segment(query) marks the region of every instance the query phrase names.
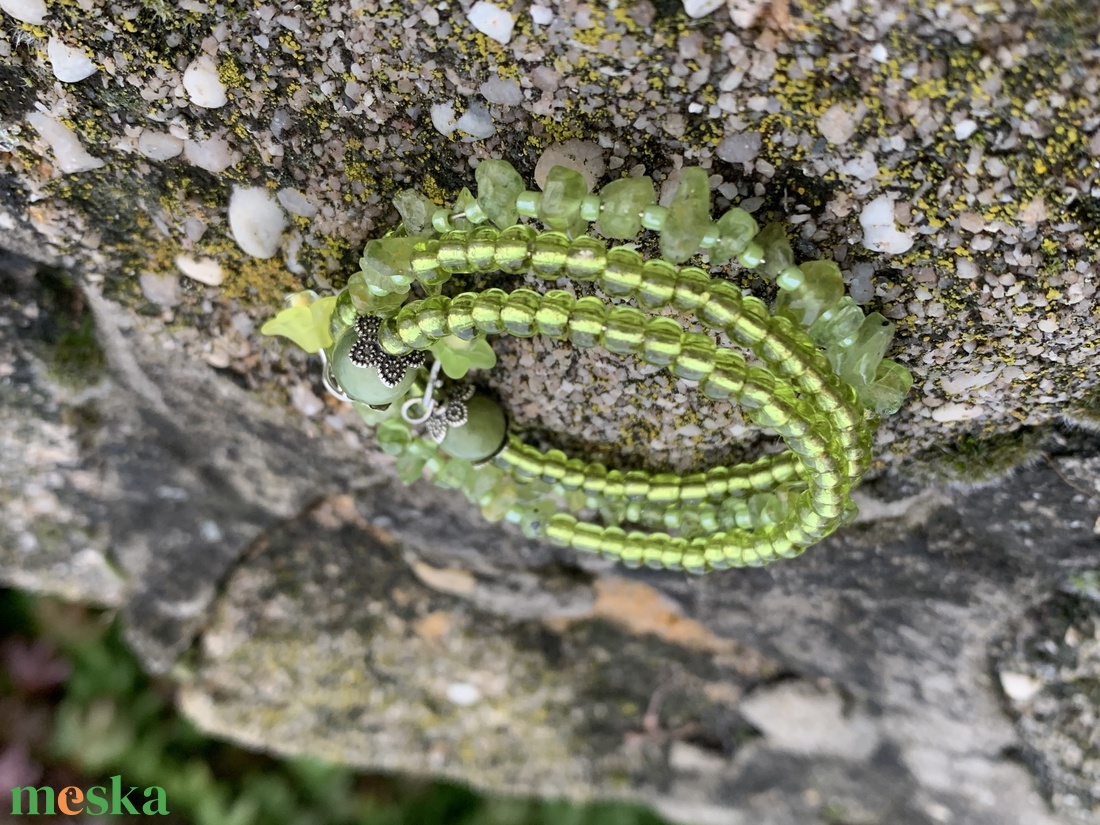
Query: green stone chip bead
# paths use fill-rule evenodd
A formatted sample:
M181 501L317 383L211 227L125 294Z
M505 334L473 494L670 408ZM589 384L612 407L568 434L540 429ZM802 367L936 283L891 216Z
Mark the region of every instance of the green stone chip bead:
M571 243L567 235L562 232L542 232L537 235L534 240L530 263L531 269L538 275L545 278L556 278L560 276L567 261Z
M606 325L601 342L604 348L610 352L622 354L633 354L639 352L645 340L646 326L646 316L642 311L632 307L620 306L611 310L607 317Z
M679 323L670 318L658 316L648 318L646 325L645 338L642 350L642 359L649 364L662 367L672 364L679 355L682 347L683 331Z
M392 455L401 455L412 441L412 435L408 423L399 417L393 417L387 419L379 424L375 432L375 438L383 452Z
M500 311L500 319L503 331L517 337L530 337L537 334L536 315L541 303L541 296L533 290L521 288L511 292Z
M520 526L523 536L534 539L545 535L546 528L550 518L557 512L557 506L551 499L545 499L524 509L520 522Z
M683 170L676 192L668 205L668 213L661 232L660 245L662 256L673 263L682 262L697 252L710 223L709 207L710 193L707 172L700 167L688 167Z
M599 218L600 232L607 237L617 239L627 239L635 237L642 228L641 216L647 206L656 203L656 194L652 179L646 176L633 178L624 178L611 182L602 189L600 195L602 206Z
M523 225L515 225L507 228L500 232L497 238L494 256L494 263L496 268L506 273L516 274L526 271L529 266L532 244L537 232L531 227Z
M573 345L583 348L595 346L599 343L606 317L606 310L599 298L588 296L576 300L569 318L567 330L568 338Z
M623 296L632 294L641 284L643 265L643 257L635 250L624 247L615 247L607 252L605 268L600 280L601 287L610 295Z
M828 347L853 337L858 331L864 320L864 313L850 296L845 295L837 302L823 311L809 329L810 336L818 346Z
M408 235L425 237L433 234L432 217L438 206L418 191L411 189L405 189L398 192L394 197L392 202L402 219L402 223Z
M387 237L369 241L360 260L361 271L368 284L382 289L386 292L406 292L414 279L411 263L414 249L418 242L418 238L402 237Z
M825 260L804 262L800 267L803 277L801 284L793 289L780 289L776 297L776 313L788 317L805 328L809 328L827 309L837 304L845 294L840 268L834 262Z
M572 279L580 281L591 281L596 279L604 270L607 260L608 251L604 243L598 239L583 235L572 240L567 253L565 264L565 274Z
M852 339L848 339L828 347L826 353L838 377L850 385L856 386L869 383L874 380L877 369L894 334L895 325L879 313L875 312L867 316Z
M674 294L678 271L674 265L662 259L655 258L645 261L642 268L642 276L636 292L637 301L643 307L653 309L663 307L669 304Z
M554 166L549 171L538 209L538 218L552 229L563 231L573 228L580 219L581 204L588 191L583 176L578 172L565 166Z
M343 392L354 400L371 405L381 405L390 403L402 397L408 392L415 380L417 372L416 368L411 368L395 387L386 387L382 382L376 369L360 367L351 362L350 353L357 340L357 333L353 330L348 330L337 342L334 348L331 362L333 375Z
M542 296L539 307L535 315L535 320L540 334L556 338L560 338L566 335L568 322L576 300L572 294L564 290L556 289L549 291Z
M913 376L904 366L890 359L885 359L878 364L874 380L869 384L856 387L860 400L865 406L879 414L894 414L900 409L913 383Z
M356 307L349 289L345 289L338 294L330 319L330 334L333 341L338 341L345 331L353 326L359 314Z
M710 249L710 259L712 264L724 263L742 254L758 232L758 225L749 213L737 206L727 211L716 223L718 239Z
M501 230L514 225L518 221L519 213L516 207L516 200L526 189L523 179L510 163L495 159L486 159L479 164L475 171L475 179L477 183L477 202L486 217Z
M356 272L348 279L347 292L357 313L364 315L390 315L396 312L404 302L407 296L401 293L386 293L380 296L366 281L362 272Z
M784 269L794 264L794 255L789 241L786 236L785 228L782 223L774 222L764 227L754 240L763 250L763 261L755 268L769 279L775 280Z
M495 263L496 245L499 233L496 229L486 226L475 228L469 235L466 242L466 254L468 265L472 271L477 272L493 271L496 267Z
M487 460L501 449L507 437L507 422L502 408L496 400L482 393L477 393L466 402L467 412L467 422L460 427L450 427L440 445L440 449L447 455L477 463Z

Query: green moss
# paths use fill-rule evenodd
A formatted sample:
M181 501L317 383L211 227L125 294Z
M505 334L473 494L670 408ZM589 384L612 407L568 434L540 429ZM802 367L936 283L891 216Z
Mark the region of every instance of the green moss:
M104 375L106 367L105 354L97 339L95 321L72 277L56 269L42 269L36 277L42 289L40 300L40 336L45 345L45 358L54 377L68 384L83 385L95 383Z
M992 483L1018 468L1032 463L1042 455L1041 447L1046 430L1036 427L1022 427L1012 431L984 437L970 434L961 437L952 444L914 455L914 475L930 482L961 482L978 485Z

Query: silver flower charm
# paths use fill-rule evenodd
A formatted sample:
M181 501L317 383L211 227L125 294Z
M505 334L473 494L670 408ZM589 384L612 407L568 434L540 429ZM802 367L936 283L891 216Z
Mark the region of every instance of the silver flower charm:
M468 416L466 403L475 393L474 386L463 383L449 386L441 392L441 401L436 405L426 423L428 433L432 439L438 443L442 442L447 432L450 427L460 427L466 423Z
M374 316L361 316L354 322L357 339L349 354L350 361L358 367L376 369L382 384L390 388L397 386L405 377L409 370L423 366L426 357L424 352L415 350L402 356L394 356L384 350L378 340L381 319Z

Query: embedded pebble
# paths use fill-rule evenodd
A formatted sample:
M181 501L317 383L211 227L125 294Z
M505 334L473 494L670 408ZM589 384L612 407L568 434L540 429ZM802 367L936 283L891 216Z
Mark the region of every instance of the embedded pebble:
M159 161L167 160L178 156L183 152L184 142L178 138L166 133L158 132L146 129L139 136L137 146L139 152L149 159Z
M999 677L1003 691L1008 698L1017 703L1027 703L1037 695L1042 688L1042 683L1033 677L1025 674L1004 671L999 673Z
M82 49L68 46L55 37L50 37L47 46L47 53L53 73L56 79L62 82L71 83L78 82L94 74L97 70L97 66L85 53Z
M183 148L184 156L188 162L213 174L217 174L228 168L233 162L233 156L228 143L225 139L217 137L186 141Z
M103 161L94 157L85 150L75 132L60 122L40 112L33 112L27 115L27 121L49 146L54 158L54 166L63 174L77 173L105 166Z
M750 28L756 23L757 19L771 0L728 0L728 12L733 23L740 28Z
M466 112L459 118L455 125L456 129L475 139L485 139L494 135L496 131L492 118L487 108L479 103L475 103L470 105Z
M0 9L20 21L33 25L42 25L48 13L48 9L44 0L0 0Z
M961 403L946 403L932 410L931 415L934 420L941 423L962 422L972 420L979 417L985 413L985 408L980 405L969 405Z
M972 280L978 277L980 273L976 264L970 259L960 257L956 259L956 273L959 278L966 280Z
M183 85L189 96L192 103L203 108L219 108L228 102L226 88L219 78L217 67L213 59L208 56L201 56L193 61L186 69L183 76Z
M471 684L463 682L456 682L447 686L447 697L454 704L462 706L469 706L478 702L481 698L481 692L477 687Z
M532 19L537 25L549 25L553 20L553 10L545 6L539 5L533 5L528 9Z
M139 275L139 284L143 294L147 300L165 307L173 307L179 303L179 277L173 274L160 274L144 272Z
M888 195L882 195L866 205L860 213L860 223L864 232L863 245L870 250L893 254L900 254L911 248L914 242L910 236L896 228L894 214L894 201Z
M831 143L838 145L842 145L848 142L854 134L858 124L856 118L845 109L843 105L838 103L829 107L818 119L818 127L822 135Z
M683 5L685 12L689 17L696 18L700 18L713 12L725 4L725 0L683 0Z
M493 76L480 85L479 92L491 104L510 106L515 106L523 103L523 94L519 83L513 79L505 79L498 76Z
M431 106L430 113L432 123L436 130L445 136L450 136L457 129L457 121L455 118L454 103L438 103Z
M225 276L222 266L214 258L194 258L180 253L175 259L176 266L184 275L196 281L212 287L218 286L223 283Z
M247 254L260 259L271 258L276 254L286 222L285 214L266 188L254 187L250 188L235 188L229 203L229 224L231 233L240 248Z
M730 163L747 163L755 160L761 150L762 142L762 136L758 131L727 136L717 147L716 153L719 158Z
M957 140L964 140L970 137L977 131L978 125L973 119L964 119L954 126L954 133Z
M581 173L590 191L592 191L606 170L606 163L604 159L604 151L597 143L576 139L572 139L561 143L548 146L537 163L534 172L535 181L540 188L545 187L547 175L552 167L558 165L569 167Z
M478 31L503 44L507 44L511 39L515 22L511 13L483 0L479 0L471 8L467 15L470 24Z
M278 191L277 197L281 205L289 212L294 215L307 218L312 218L318 213L318 208L312 203L299 190L291 188L285 188Z

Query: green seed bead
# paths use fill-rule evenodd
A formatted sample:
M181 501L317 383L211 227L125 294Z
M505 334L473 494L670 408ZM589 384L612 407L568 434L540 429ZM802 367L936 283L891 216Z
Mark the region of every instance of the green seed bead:
M477 393L466 402L467 414L467 422L461 426L448 428L445 437L438 447L449 456L478 463L486 460L500 450L507 438L507 422L502 408L496 400L482 393Z
M524 190L521 194L517 196L515 204L516 208L520 215L533 218L537 217L538 215L542 194L536 191L528 190Z
M571 244L567 235L561 232L541 232L534 239L530 266L535 273L543 278L553 279L561 276L563 268L567 262L569 249Z
M600 552L603 556L617 561L627 547L626 531L615 525L611 525L604 528L603 535L601 539Z
M730 283L713 278L709 288L709 299L698 307L696 314L702 324L710 327L723 330L728 329L734 325L742 313L742 297L740 291Z
M566 336L569 319L576 300L572 294L563 290L550 290L542 297L535 315L535 321L538 333L556 338L560 338Z
M356 401L371 405L381 405L390 403L406 394L416 379L416 368L410 369L395 387L388 387L383 384L376 369L356 366L350 359L350 353L359 338L354 330L349 330L336 342L332 356L332 373L343 392Z
M545 533L547 539L567 547L571 541L577 526L577 519L572 515L560 512L553 515L548 521Z
M653 181L648 176L635 178L623 178L609 183L601 192L602 208L599 217L601 233L610 238L621 239L633 238L641 230L643 210L657 201Z
M481 162L475 170L475 178L478 190L477 203L488 219L502 229L517 223L519 212L516 207L516 200L525 190L523 179L509 162L495 159L486 159Z
M560 450L554 449L546 452L543 456L542 480L550 485L558 482L566 475L566 468L567 456Z
M607 252L605 268L600 280L601 287L610 295L623 296L632 294L641 283L643 264L642 256L637 251L623 247L615 247Z
M582 199L580 210L580 217L586 222L590 223L598 220L601 212L601 198L597 195L587 195Z
M764 248L755 242L750 242L742 253L737 258L739 264L748 269L755 269L764 260Z
M516 274L526 271L529 267L532 244L537 233L529 226L517 225L508 227L499 233L496 241L494 253L494 266L501 271L512 274Z
M641 356L646 363L656 366L663 367L672 364L679 355L682 347L683 330L677 322L670 318L658 316L648 318L645 331L645 340L643 344Z
M587 236L581 236L571 241L565 262L565 274L572 279L580 281L591 281L597 279L604 270L608 254L605 244L600 240Z
M622 472L618 470L609 470L605 477L603 493L607 498L621 498L624 494L624 476Z
M644 209L641 221L643 227L655 231L661 231L665 226L668 216L668 208L655 204L651 204Z
M754 409L762 406L770 401L775 389L775 380L771 373L759 367L750 367L738 399L739 405L747 409Z
M624 494L630 501L643 501L648 495L650 488L649 476L646 472L637 470L628 471L624 476Z
M646 315L639 310L632 307L619 306L611 310L607 317L606 327L601 338L601 345L610 352L624 354L632 354L640 351L646 339Z
M580 217L580 210L583 199L588 193L583 176L575 170L562 166L554 166L549 171L538 208L538 218L552 229L564 231L573 227Z
M657 473L650 480L650 489L647 497L649 502L662 506L672 505L679 501L680 493L680 480L678 476L672 473Z
M693 473L683 477L681 481L680 497L683 504L690 505L698 504L706 500L707 494L706 475L703 473Z
M651 259L643 263L641 280L637 289L637 300L642 307L653 309L663 307L669 304L672 299L678 274L677 268L672 264L661 259Z
M467 250L468 232L461 230L453 230L448 232L440 239L437 256L440 270L447 273L463 273L469 271L469 264L467 256Z
M620 555L619 559L627 568L634 569L638 568L642 566L642 558L644 551L644 542L646 538L646 534L636 531L632 531L626 534L624 542L625 545Z
M832 261L811 261L801 265L800 270L804 276L802 283L793 289L781 289L776 298L776 313L790 318L802 327L810 328L819 317L828 309L836 305L844 295L844 289L841 272L838 266Z
M574 549L583 552L596 553L600 552L603 535L603 527L585 522L577 522L570 540L570 546Z
M663 555L667 547L667 542L671 537L666 533L651 533L646 537L642 546L642 552L641 561L648 567L652 569L663 569L665 565Z
M710 276L703 270L697 267L681 267L679 270L672 300L672 307L687 312L692 312L709 300L710 294L709 290L712 283Z
M496 244L499 234L497 230L488 226L482 226L472 231L468 236L466 253L469 267L472 272L492 271L496 268L495 263Z
M404 306L396 317L397 330L398 336L405 345L412 349L424 349L431 345L432 341L419 326L419 307L417 303Z
M742 298L742 314L728 331L732 338L738 343L749 346L757 345L768 336L770 317L766 307L760 300L752 296Z
M660 246L663 257L675 264L685 260L697 252L709 225L709 205L710 193L707 172L700 167L688 167L683 170L676 192L669 204L667 217L661 232Z
M433 296L419 302L416 321L421 331L431 343L449 334L448 321L448 313L450 300L439 296Z
M500 315L508 296L503 290L492 288L478 294L473 305L471 315L475 325L481 333L494 334L504 331Z
M565 473L560 480L560 485L567 491L572 491L579 490L584 484L586 463L583 459L575 458L566 460Z
M583 348L595 346L599 343L607 315L605 307L599 299L592 296L576 299L569 318L567 331L568 338L574 346Z
M447 311L447 327L450 334L465 340L472 340L478 333L477 327L473 319L473 310L478 294L470 292L464 292L451 299Z
M715 342L708 336L701 333L689 332L684 334L681 347L681 351L672 367L671 371L676 377L687 380L698 381L710 374L715 369L715 356L717 348Z
M435 239L425 239L415 244L410 260L410 268L413 274L418 278L427 273L434 272L438 267L438 255L439 241Z
M530 337L537 334L536 315L541 303L541 296L533 290L520 288L510 293L500 312L500 320L504 331L517 337Z

